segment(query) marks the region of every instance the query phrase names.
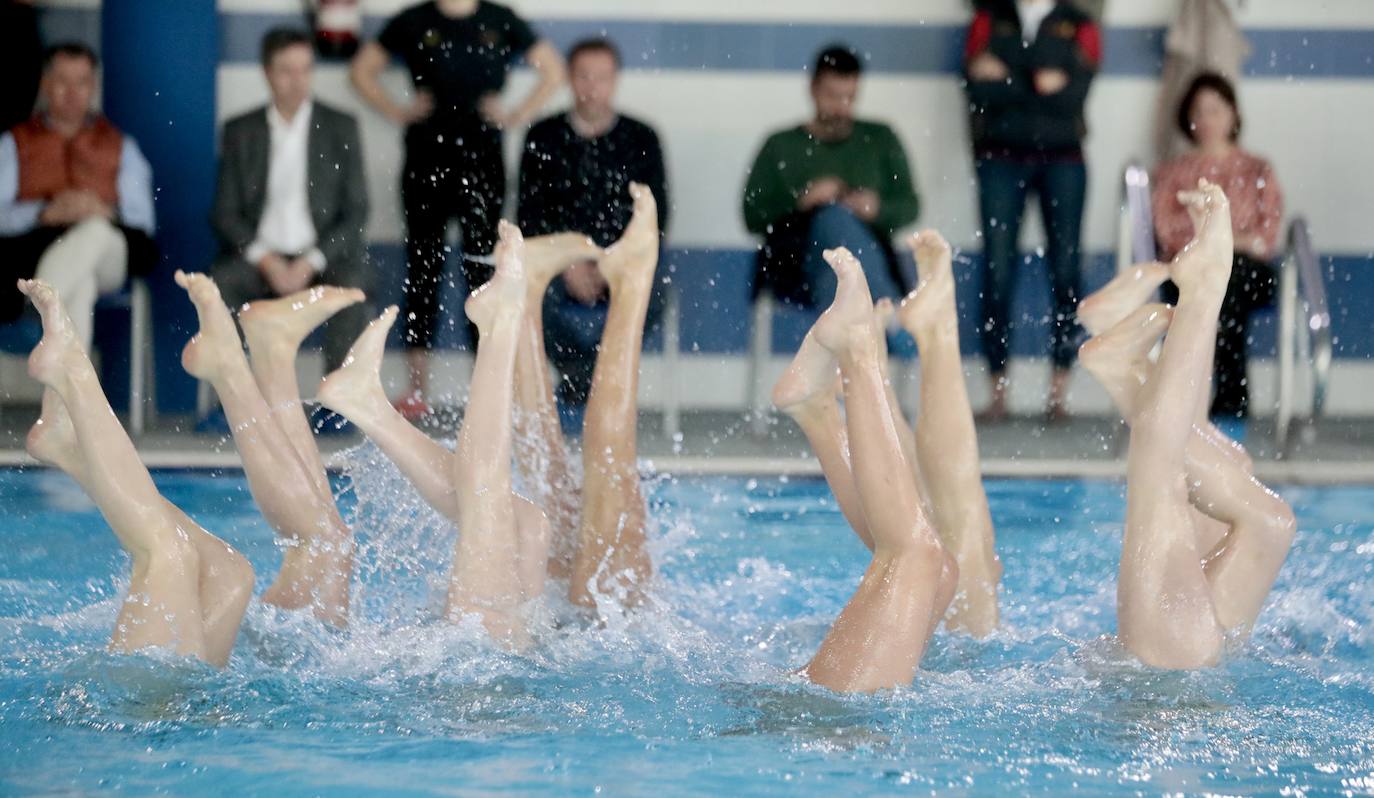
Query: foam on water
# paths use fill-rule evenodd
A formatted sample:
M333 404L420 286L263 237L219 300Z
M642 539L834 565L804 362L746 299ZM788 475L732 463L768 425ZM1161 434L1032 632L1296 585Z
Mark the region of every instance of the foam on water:
M0 499L13 510L0 520L0 787L0 793L52 789L294 794L479 793L502 788L523 793L674 793L910 792L947 794L1061 794L1075 787L1092 794L1224 793L1369 794L1374 791L1374 523L1371 488L1285 490L1298 511L1302 532L1253 637L1215 670L1169 674L1135 665L1112 641L1123 497L1118 483L993 480L988 487L1004 565L1004 628L984 642L938 633L913 687L872 696L838 696L800 682L791 672L806 662L858 581L867 558L819 480L649 479L657 572L650 606L593 628L580 623L555 588L546 595L540 644L526 657L492 648L475 624L436 623L456 530L427 506L374 448L355 450L338 492L360 541L354 623L343 633L254 602L229 668L219 671L164 655L114 656L103 651L126 582L127 561L89 503L78 501L62 478L43 472L0 472ZM264 588L279 559L271 532L255 511L239 476L157 474L163 492L251 558Z

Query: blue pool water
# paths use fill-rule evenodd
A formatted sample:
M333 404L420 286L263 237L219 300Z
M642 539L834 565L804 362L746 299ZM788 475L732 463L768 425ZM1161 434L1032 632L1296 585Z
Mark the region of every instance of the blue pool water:
M0 472L0 795L121 789L126 794L340 795L517 793L555 795L815 794L1092 795L1216 794L1374 795L1374 489L1346 487L1287 489L1302 531L1252 640L1218 668L1198 673L1156 672L1125 660L1111 643L1123 497L1117 483L1040 480L990 481L989 491L1005 572L1005 628L985 642L939 633L912 688L873 696L840 696L796 682L787 673L807 660L862 573L867 555L844 525L823 483L810 479L657 478L650 493L663 527L653 544L660 571L656 607L593 629L564 624L525 659L492 651L473 630L434 623L453 535L365 451L356 483L339 485L363 546L353 628L329 633L309 621L253 604L230 666L221 672L156 656L116 657L103 651L126 579L126 560L90 504L68 479L47 471ZM264 586L278 558L271 533L254 509L239 475L163 472L156 479L167 496L250 557Z

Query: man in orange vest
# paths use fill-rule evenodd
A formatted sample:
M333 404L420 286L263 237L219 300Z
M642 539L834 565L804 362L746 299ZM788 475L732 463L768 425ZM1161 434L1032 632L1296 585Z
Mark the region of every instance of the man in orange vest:
M37 277L55 287L67 308L79 339L90 348L94 304L100 295L120 291L130 274L146 274L158 261L152 238L155 220L150 166L135 142L92 108L96 82L97 56L81 42L51 46L45 55L38 113L0 136L0 322L11 320L22 312L23 298L16 288L16 279Z

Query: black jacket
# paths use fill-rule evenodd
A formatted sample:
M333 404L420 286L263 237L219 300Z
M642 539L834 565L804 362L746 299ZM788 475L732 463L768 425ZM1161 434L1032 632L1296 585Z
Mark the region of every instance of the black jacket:
M308 142L308 199L318 247L330 264L360 260L365 257L364 229L368 214L368 203L358 126L353 116L314 100ZM225 122L212 223L225 255L238 258L253 241L266 203L271 139L265 106Z
M965 49L965 77L971 117L971 134L978 157L1032 154L1075 154L1081 152L1081 143L1086 133L1083 107L1102 54L1099 28L1089 16L1061 0L1042 23L1037 36L1029 46L1023 45L1020 20L1014 0L981 0L971 25ZM967 74L968 63L986 51L1008 65L1009 77L1002 81L974 81ZM1068 84L1056 94L1039 95L1034 88L1033 74L1039 69L1061 69L1069 76Z

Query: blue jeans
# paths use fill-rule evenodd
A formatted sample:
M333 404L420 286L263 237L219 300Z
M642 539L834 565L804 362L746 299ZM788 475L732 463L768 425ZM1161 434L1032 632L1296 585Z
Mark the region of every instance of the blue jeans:
M546 353L561 376L556 388L557 398L563 405L582 406L586 403L592 380L599 345L607 319L609 303L604 299L591 306L585 305L569 295L561 278L555 278L544 298L542 309ZM646 335L658 324L666 302L663 281L656 276L650 298L645 324ZM661 255L659 269L663 269L663 259Z
M1038 196L1047 237L1046 262L1050 274L1053 311L1051 357L1057 368L1068 368L1075 359L1078 340L1076 314L1081 268L1081 229L1086 193L1086 167L1082 161L1058 161L1030 163L1010 159L987 158L976 161L985 252L982 313L983 317L982 345L992 373L1004 373L1008 357L1009 318L1015 286L1019 230L1029 192L1033 190Z
M810 231L810 246L803 260L803 269L813 306L822 309L832 304L836 292L837 278L822 256L824 250L843 246L849 249L859 261L866 276L871 293L875 299L883 297L898 299L902 294L900 287L893 278L885 251L869 226L842 205L829 205L820 209L814 214Z

